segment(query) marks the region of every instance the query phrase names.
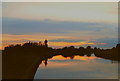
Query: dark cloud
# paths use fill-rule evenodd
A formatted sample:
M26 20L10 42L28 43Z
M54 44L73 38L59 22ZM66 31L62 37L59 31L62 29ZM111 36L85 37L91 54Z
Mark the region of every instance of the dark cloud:
M73 40L61 39L58 39L54 40L48 40L51 42L81 42L86 40Z
M51 21L50 19L46 19L42 21L30 20L17 19L9 18L3 18L3 33L15 34L19 34L34 33L40 33L38 32L47 33L69 33L69 31L93 31L98 32L104 30L106 28L116 27L116 25L114 24L110 24L96 23L80 22L71 22L67 21L69 22L65 21L66 22Z
M118 38L102 38L100 39L96 39L96 41L90 41L88 42L101 43L107 43L103 45L103 44L90 45L93 47L106 48L111 48L116 46L117 43L118 45ZM59 39L55 40L48 40L51 42L78 42L87 41L85 40L72 40L62 39ZM81 45L85 47L89 45ZM78 47L78 46L77 45L77 47Z
M99 45L99 47L104 48L111 48L116 46L117 43L118 45L118 38L101 38L103 39L98 39L95 41L103 43L108 43L104 45Z

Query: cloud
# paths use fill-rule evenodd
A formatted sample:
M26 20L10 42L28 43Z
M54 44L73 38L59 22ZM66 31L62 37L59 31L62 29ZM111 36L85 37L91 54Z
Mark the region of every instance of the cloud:
M78 46L91 45L103 45L107 43L96 43L85 41L81 41L83 42L49 42L49 46L56 46L60 47L71 46Z
M71 44L73 43L84 42L82 41L87 41L94 44L91 44L92 47L107 48L110 48L115 47L118 43L118 38L97 38L99 39L89 40L85 40L73 39L75 40L69 39L63 39L51 40L48 41L52 42L71 42ZM81 46L86 46L90 44L85 44L87 45L83 45Z
M103 47L112 47L116 45L115 41L117 41L118 35L118 29L117 24L111 24L101 23L97 23L79 22L73 22L67 21L63 22L53 21L49 19L41 21L33 20L25 20L21 19L7 18L3 17L3 40L11 41L15 40L19 42L16 43L18 43L23 40L40 41L44 41L44 39L47 39L51 41L49 42L54 42L49 45L54 46L60 46L75 45L77 46L90 44L95 46L96 45ZM85 41L90 41L92 40L97 40L98 44L92 44L96 42L93 42L85 43ZM100 43L107 43L108 45L108 46L104 44L105 45L101 44L101 46ZM107 40L102 40L102 39L106 39ZM80 42L84 42L84 44L82 43ZM114 38L115 38L117 39L114 40ZM112 41L109 43L107 42ZM11 44L10 41L9 43ZM6 44L8 44L7 42ZM113 42L112 40L113 39Z
M85 40L76 40L78 39L74 40L70 39L72 40L68 39L57 39L55 40L48 40L51 42L78 42L87 41Z
M1 35L3 36L2 43L3 48L8 45L13 44L22 44L29 41L37 42L40 41L44 41L46 38L49 42L48 41L49 45L49 46L57 48L60 48L66 46L73 46L78 47L82 46L85 47L89 45L93 47L106 48L111 48L116 46L117 43L118 45L118 38L100 38L92 40L85 40L87 39L82 40L79 38L77 38L73 36L64 36L64 34L62 35L58 35L50 33L52 34L50 34L44 33L46 34L40 33L42 34L33 34L29 35L31 34L27 35L28 34L24 35L17 35L5 34Z
M27 2L29 3L3 3L3 16L6 17L17 18L22 19L39 20L50 19L56 21L77 21L82 22L80 21L85 22L99 22L116 23L117 21L117 12L116 14L112 14L108 11L114 10L117 11L118 9L116 8L118 4L116 3L101 3L97 2L91 3L42 3L44 2L38 3L31 3Z
M3 34L3 45L2 43L3 47L3 48L8 45L13 44L22 44L29 41L37 42L40 41L44 41L46 38L49 42L49 46L57 48L55 47L59 48L57 47L73 46L76 46L74 47L78 46L77 47L82 46L88 46L89 45L94 46L97 45L95 46L99 45L97 46L102 45L108 44L103 42L105 41L100 42L99 40L99 42L95 40L77 40L79 39L75 40L71 40L75 37L65 36L61 36L57 35L59 36L52 34L39 34L25 35L15 35L7 34Z
M97 23L93 23L77 22L68 22L70 21L64 22L59 22L47 20L46 22L46 20L42 21L27 20L15 19L7 18L3 18L3 33L6 34L27 34L42 33L53 33L57 34L70 35L79 36L84 35L82 36L88 35L86 36L92 35L93 35L93 36L93 37L97 37L99 36L95 36L94 35L108 36L108 37L112 36L116 36L114 35L117 34L117 30L118 30L117 24L113 24Z
M46 33L43 34L42 32L41 34L33 34L31 35L29 34L30 35L26 34L26 35L12 35L12 34L4 34L2 35L2 46L0 47L0 49L3 49L4 47L12 44L22 44L29 41L38 42L38 41L42 41L43 42L46 38L47 40L56 40L56 39L71 39L71 37L67 36L54 35L54 34L46 34ZM3 47L3 48L2 47Z

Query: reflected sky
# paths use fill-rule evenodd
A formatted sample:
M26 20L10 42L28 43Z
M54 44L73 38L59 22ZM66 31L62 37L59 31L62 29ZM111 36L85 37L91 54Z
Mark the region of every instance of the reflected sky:
M45 67L44 63L40 64L40 65L36 73L35 78L36 79L117 79L118 77L118 68L117 63L113 63L109 60L105 60L105 59L98 58L92 55L91 57L84 56L84 57L79 56L75 56L74 58L75 59L65 58L61 56L56 56L51 59L48 61L48 65L46 66Z

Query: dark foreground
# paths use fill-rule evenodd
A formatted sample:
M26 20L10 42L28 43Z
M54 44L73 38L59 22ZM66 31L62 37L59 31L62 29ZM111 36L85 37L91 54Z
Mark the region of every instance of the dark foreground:
M17 81L22 80L20 81L27 80L32 81L32 79L33 79L37 69L38 68L40 63L43 61L45 62L45 65L47 65L47 60L53 57L54 56L58 55L62 55L64 57L71 57L69 58L73 59L75 55L83 56L86 55L89 57L93 54L97 57L100 57L106 59L118 61L120 60L118 56L118 49L120 48L120 44L117 44L116 47L111 48L113 49L105 49L95 48L97 47L93 48L92 49L89 45L87 48L82 47L78 48L74 48L74 46L61 48L62 49L54 49L50 47L49 48L46 41L44 44L28 42L22 45L16 44L18 45L11 45L5 48L2 52L3 66L3 70L2 74L3 81L10 80L14 81L13 80L13 79ZM44 81L43 79L42 81ZM78 81L80 81L79 79Z

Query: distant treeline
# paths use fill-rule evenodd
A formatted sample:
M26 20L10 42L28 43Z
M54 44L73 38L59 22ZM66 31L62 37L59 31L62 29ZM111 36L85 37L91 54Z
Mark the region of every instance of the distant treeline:
M39 54L41 58L42 57L43 59L43 57L47 58L45 57L51 58L53 56L57 55L61 55L65 57L71 57L73 59L75 55L79 55L82 56L87 55L88 57L92 56L90 55L93 54L97 57L100 57L106 59L113 60L117 60L117 61L119 60L118 55L118 51L120 47L120 44L117 44L116 47L114 47L110 49L103 49L95 47L93 48L90 46L85 47L87 48L82 47L76 48L74 46L66 47L55 49L51 48L53 47L48 47L48 43L47 45L48 41L46 40L45 39L44 43L40 42L30 42L30 41L23 44L10 45L6 47L5 47L4 51L7 52L11 53L13 52L18 53L16 52L21 52L21 54L23 53L24 55L24 51L26 53L30 53Z

